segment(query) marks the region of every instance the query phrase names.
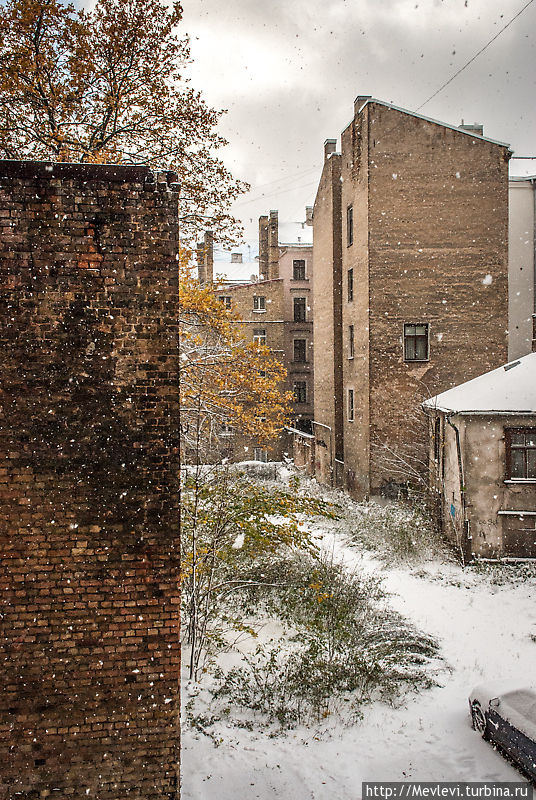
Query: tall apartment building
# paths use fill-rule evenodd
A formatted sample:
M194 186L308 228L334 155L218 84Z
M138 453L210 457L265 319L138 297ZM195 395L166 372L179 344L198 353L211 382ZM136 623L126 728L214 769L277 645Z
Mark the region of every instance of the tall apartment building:
M314 265L315 415L316 472L344 485L353 496L364 497L390 483L426 470L427 452L426 430L417 410L424 399L504 363L507 358L508 300L508 145L486 138L478 125L457 128L368 97L357 97L352 121L342 133L341 154L336 153L334 139L325 143L325 161L314 207Z
M313 414L313 330L312 307L312 220L309 209L304 223L285 223L280 227L284 238L280 241L280 229L277 211L270 211L269 216L261 216L259 220L259 241L258 278L239 284L220 282L215 284L217 295L225 306L239 315L246 339L267 345L284 365L287 371L287 380L281 390L293 393L292 425L300 430L310 431ZM254 441L247 440L235 430L223 430L219 437L223 453L234 460L280 460L290 444L284 435L267 450ZM205 278L210 272L205 259L203 266Z
M508 359L513 360L536 350L536 176L510 178L509 185L509 334Z

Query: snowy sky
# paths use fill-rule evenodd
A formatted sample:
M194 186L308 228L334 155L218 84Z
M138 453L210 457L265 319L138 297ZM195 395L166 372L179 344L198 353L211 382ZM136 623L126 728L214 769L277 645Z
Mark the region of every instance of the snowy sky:
M322 163L324 139L337 137L350 121L356 95L370 95L414 112L528 4L525 10L476 60L419 112L450 124L483 122L485 135L511 144L515 155L536 155L536 0L270 0L183 0L184 16L182 30L189 32L194 62L189 70L193 86L200 89L209 104L228 110L219 127L230 143L223 156L235 175L251 183L250 195L241 197L233 210L246 226L246 239L255 242L258 215L278 208L280 219L303 219L305 205L312 205ZM512 161L511 174L536 174L536 161Z

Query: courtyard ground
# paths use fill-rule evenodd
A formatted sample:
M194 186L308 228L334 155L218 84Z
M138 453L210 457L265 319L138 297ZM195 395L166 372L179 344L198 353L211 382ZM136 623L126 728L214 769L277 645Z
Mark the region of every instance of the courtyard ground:
M247 730L222 719L207 728L207 734L188 725L183 725L182 774L182 800L239 800L278 798L286 800L356 800L361 797L361 781L525 781L518 771L471 728L467 699L470 690L481 681L496 679L516 679L525 684L535 681L536 645L536 580L534 571L521 565L502 569L465 567L445 558L419 563L386 565L372 554L349 544L353 513L351 503L341 523L318 523L317 532L324 546L347 564L381 576L392 607L426 633L437 638L445 665L436 678L438 685L417 694L408 694L397 708L378 702L365 707L363 719L354 724L344 718L330 719L315 727L300 727L273 736L273 728ZM195 695L192 705L196 714L210 716L211 704L209 693L185 684L185 701Z

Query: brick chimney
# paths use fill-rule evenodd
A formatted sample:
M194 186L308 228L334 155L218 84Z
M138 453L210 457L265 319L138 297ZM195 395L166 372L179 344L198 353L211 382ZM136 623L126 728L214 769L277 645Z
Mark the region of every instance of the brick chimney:
M472 133L483 136L483 125L479 123L465 124L463 118L459 128L459 129L463 130L467 132Z
M268 216L264 215L259 217L259 276L260 280L267 279L268 273L268 233L269 221Z
M308 227L313 225L313 207L311 206L306 206L305 210L306 214L305 219L305 223Z
M277 279L279 276L279 243L278 220L278 210L271 210L269 219L268 242L268 280Z
M368 95L364 96L365 95L358 95L354 101L354 116L356 116L361 108L367 100L372 99L372 96Z
M231 255L231 263L243 263L243 259L242 254L241 252L232 252Z
M213 235L212 231L206 231L204 235L204 241L197 244L197 249L198 279L200 284L213 283L214 276L213 257Z
M324 161L327 161L330 155L336 151L337 139L326 139L324 143Z

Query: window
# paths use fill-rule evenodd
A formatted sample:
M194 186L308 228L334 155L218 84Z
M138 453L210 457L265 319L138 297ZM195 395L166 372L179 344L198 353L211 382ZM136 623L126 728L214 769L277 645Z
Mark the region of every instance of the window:
M349 205L347 208L347 245L350 246L353 244L353 206Z
M354 389L348 389L348 406L347 410L348 414L348 421L354 421Z
M436 416L434 424L434 460L439 463L441 454L441 420L439 416Z
M429 359L429 343L428 331L429 327L427 323L425 324L404 324L404 359L407 361L424 361Z
M229 296L220 296L219 299L227 310L231 310L231 297Z
M353 273L353 268L348 269L347 276L347 291L348 303L353 301L354 290Z
M293 280L305 280L305 260L293 260Z
M294 362L306 362L306 347L307 343L305 339L294 339L294 351L293 358Z
M536 428L505 429L506 457L506 469L507 479L518 480L536 480Z
M306 381L294 381L294 401L297 403L307 403L307 386Z
M302 322L306 321L306 298L300 297L295 297L293 301L294 321L297 322Z
M354 358L354 325L349 325L348 332L348 358Z
M234 430L233 426L227 423L223 423L221 426L220 432L220 436L226 436L226 437L235 435L234 434Z
M254 460L257 461L265 463L268 461L267 452L265 449L259 447L255 447L254 450Z
M266 300L265 296L253 296L253 311L266 311Z
M266 329L253 329L253 340L255 344L259 346L262 345L266 345Z

